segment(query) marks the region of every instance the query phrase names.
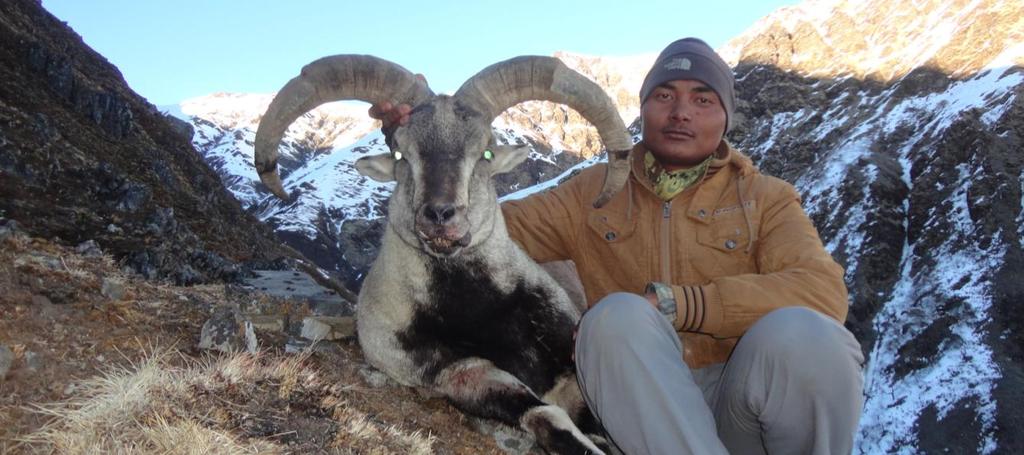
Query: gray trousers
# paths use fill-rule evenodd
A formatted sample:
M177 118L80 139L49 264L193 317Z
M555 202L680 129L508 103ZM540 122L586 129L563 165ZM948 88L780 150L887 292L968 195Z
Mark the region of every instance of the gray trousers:
M580 325L576 347L578 379L587 402L615 444L628 455L651 454L850 454L863 402L862 353L853 335L834 320L807 308L793 307L775 310L760 319L742 336L727 363L691 370L683 360L683 345L668 320L639 295L617 292L606 297L585 314Z

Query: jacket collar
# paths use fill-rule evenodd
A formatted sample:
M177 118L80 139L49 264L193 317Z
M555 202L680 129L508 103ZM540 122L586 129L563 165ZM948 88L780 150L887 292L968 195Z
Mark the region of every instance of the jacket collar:
M727 141L723 140L720 144L706 176L700 183L685 191L675 198L683 198L692 193L692 198L686 215L699 223L709 224L718 201L732 180L732 175L738 174L741 179L752 174L757 171L750 158L732 147ZM649 180L644 170L643 159L646 150L642 141L635 145L631 153L631 173L642 188L653 196L652 184Z

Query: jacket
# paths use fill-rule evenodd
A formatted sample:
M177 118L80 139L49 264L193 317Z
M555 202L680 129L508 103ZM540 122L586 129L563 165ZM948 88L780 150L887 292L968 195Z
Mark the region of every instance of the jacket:
M591 206L602 185L606 167L603 163L586 169L556 187L521 200L505 202L502 208L510 235L537 262L571 259L576 263L589 307L610 293L621 291L642 294L648 282L670 284L678 308L674 325L684 345L684 359L692 369L726 361L740 336L757 320L774 309L804 305L843 323L849 310L843 270L825 250L792 185L759 172L749 158L723 141L704 179L666 203L655 195L643 169L644 148L640 143L631 151L631 175L624 189L600 210Z

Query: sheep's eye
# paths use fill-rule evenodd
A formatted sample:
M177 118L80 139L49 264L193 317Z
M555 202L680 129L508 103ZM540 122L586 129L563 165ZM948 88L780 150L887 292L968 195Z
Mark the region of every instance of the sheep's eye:
M492 151L488 149L487 149L483 151L483 158L486 160L490 161L492 160L494 156Z
M396 161L401 160L403 156L401 152L396 150L395 152L394 150L393 156Z

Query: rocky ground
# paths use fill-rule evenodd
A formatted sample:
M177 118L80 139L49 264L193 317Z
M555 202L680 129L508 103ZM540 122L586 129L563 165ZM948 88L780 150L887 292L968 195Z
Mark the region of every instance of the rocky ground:
M299 301L273 298L239 285L213 284L183 287L144 280L89 242L73 248L23 234L6 221L0 225L0 422L0 453L425 453L465 454L502 453L493 436L477 431L488 425L470 421L444 401L395 384L365 364L357 344L351 337L286 350L288 331L255 330L258 346L256 352L221 353L197 348L202 326L219 308L258 305L298 315L305 306ZM512 452L525 453L521 440L505 429L490 427Z

